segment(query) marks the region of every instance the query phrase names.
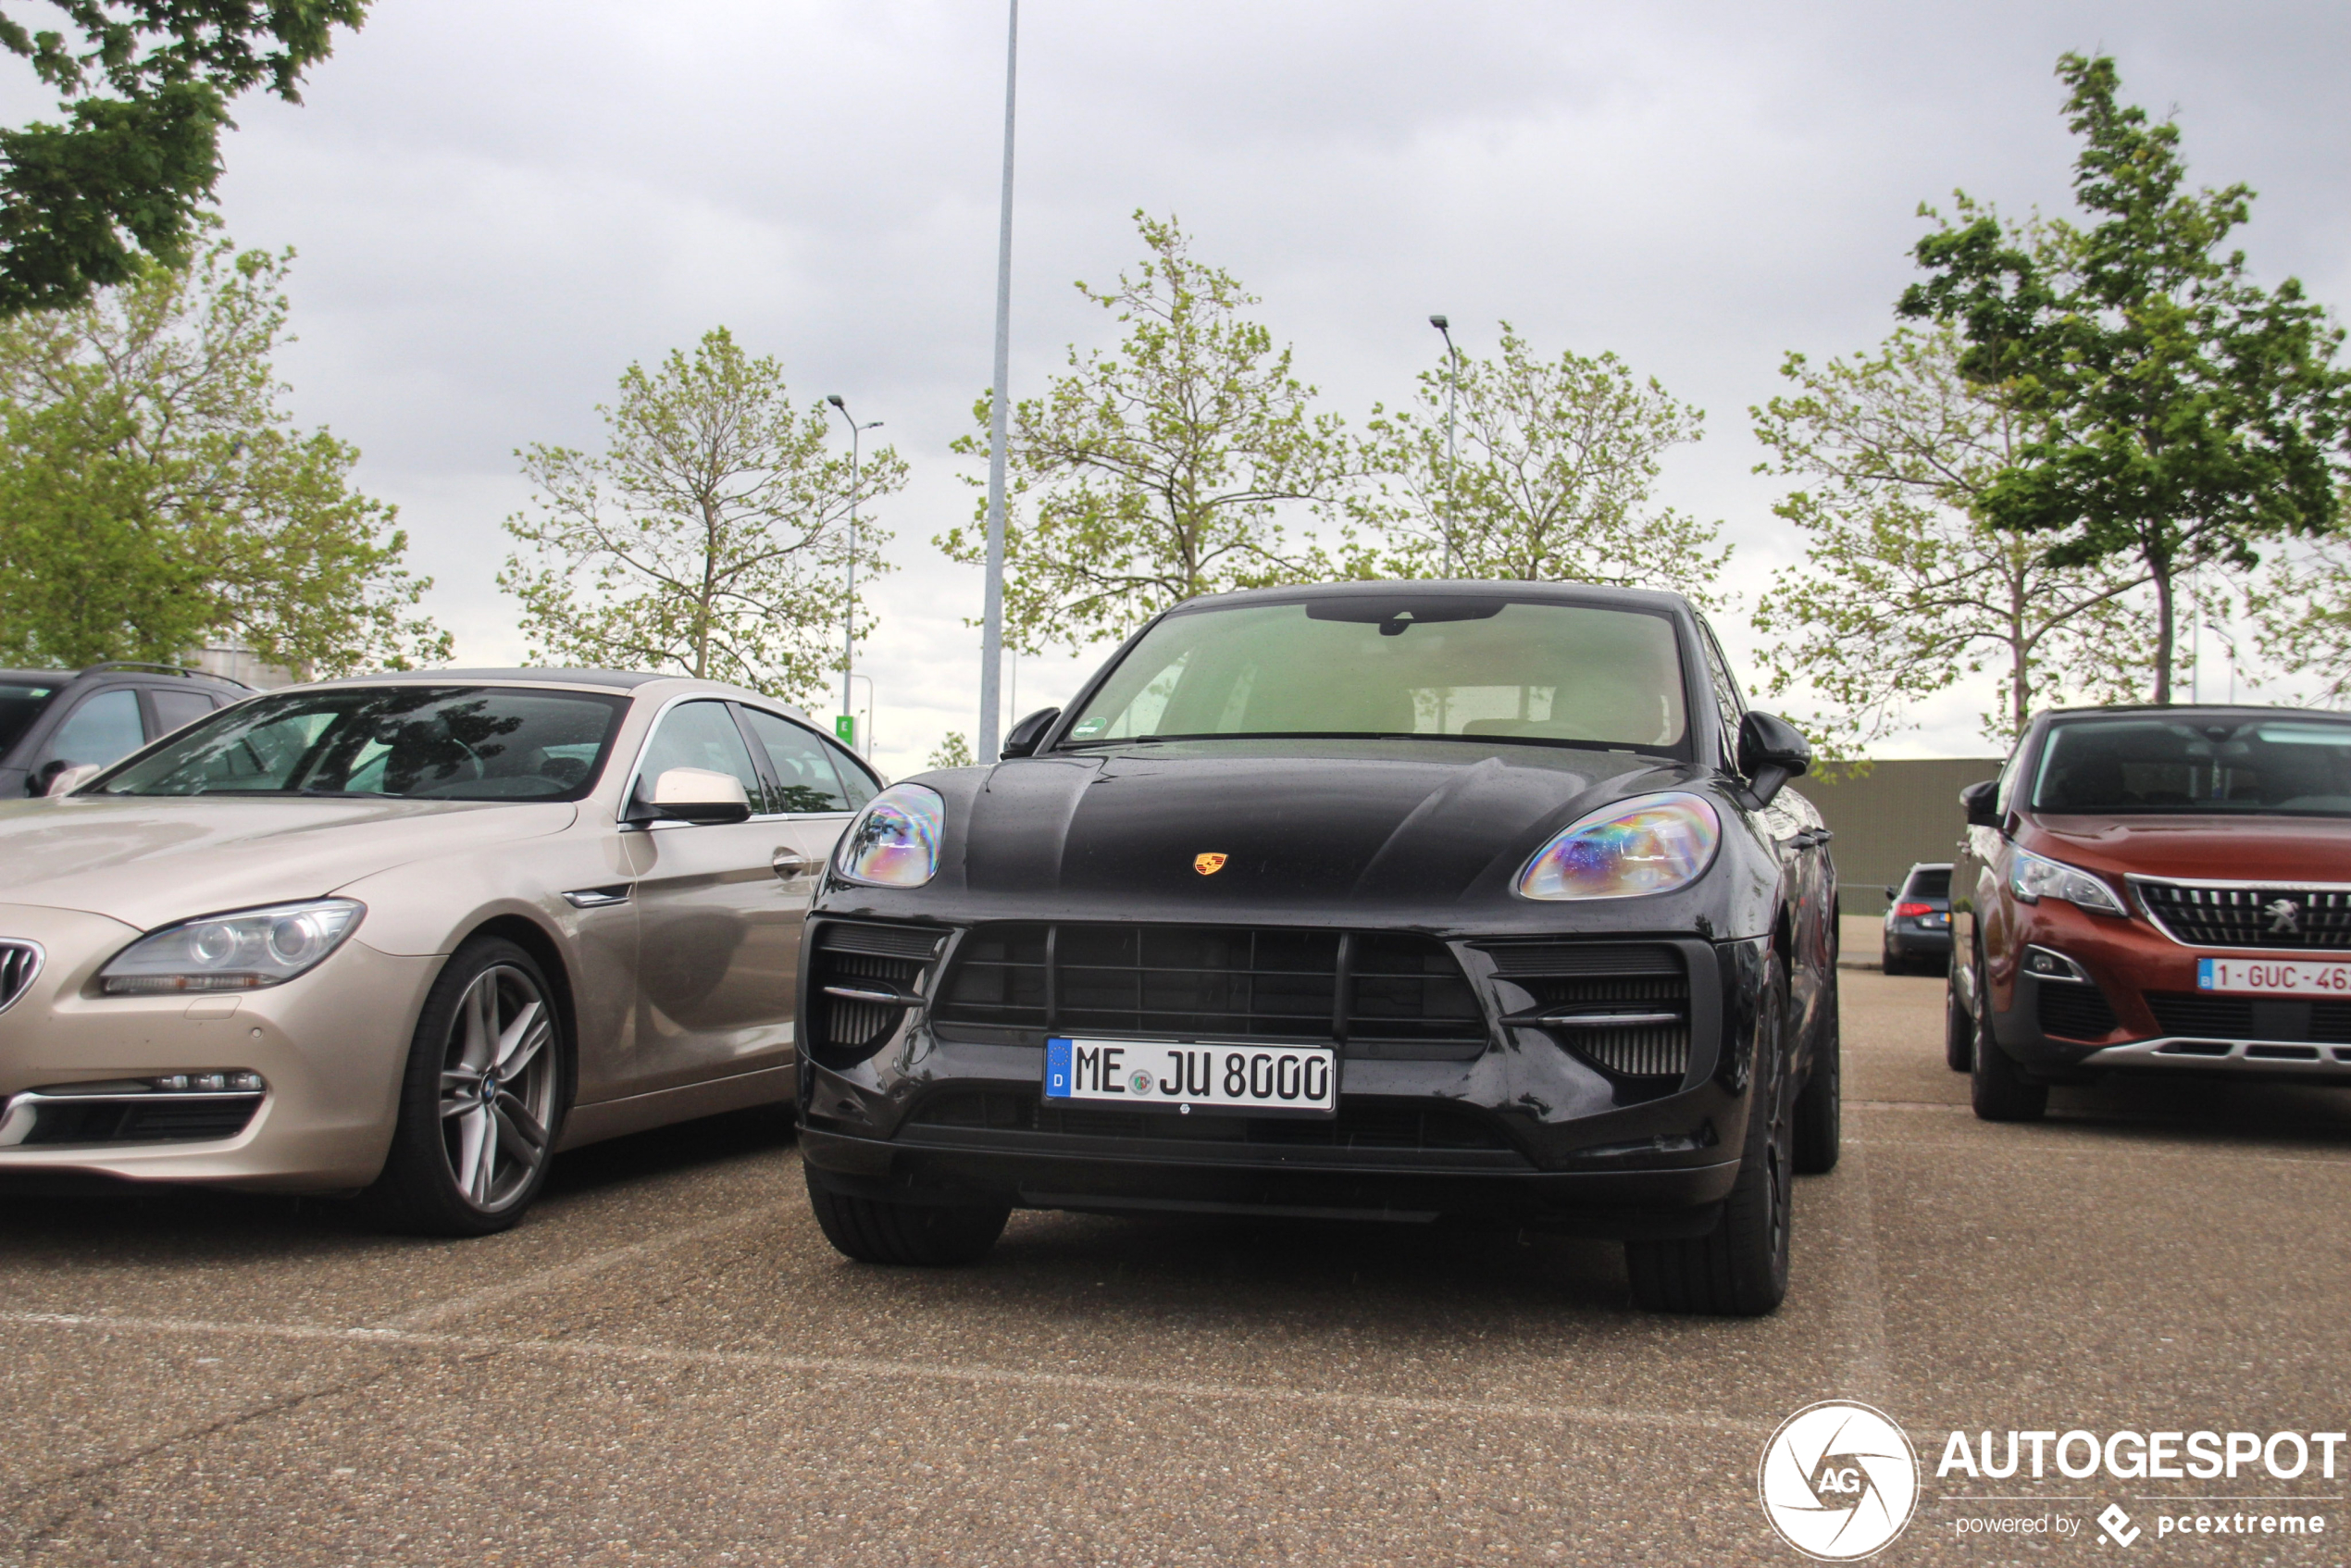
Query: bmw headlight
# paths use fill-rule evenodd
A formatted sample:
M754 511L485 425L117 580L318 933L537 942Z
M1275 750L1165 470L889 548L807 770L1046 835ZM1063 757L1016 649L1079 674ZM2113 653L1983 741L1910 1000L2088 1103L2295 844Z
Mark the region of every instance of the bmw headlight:
M354 900L330 898L228 913L193 919L150 932L115 956L100 972L101 989L109 995L247 990L280 984L308 971L332 952L358 924L366 906Z
M2020 850L2015 851L2009 873L2009 891L2021 902L2032 903L2045 898L2054 898L2096 913L2127 917L2127 912L2110 887L2101 878L2064 864Z
M870 886L914 888L927 884L937 872L943 832L944 801L935 790L918 784L899 784L883 790L867 804L844 833L834 857L834 871L846 880Z
M1692 882L1710 866L1720 842L1721 826L1715 807L1699 796L1673 791L1617 803L1582 818L1555 836L1527 863L1514 884L1520 896L1541 901L1619 898L1670 891Z

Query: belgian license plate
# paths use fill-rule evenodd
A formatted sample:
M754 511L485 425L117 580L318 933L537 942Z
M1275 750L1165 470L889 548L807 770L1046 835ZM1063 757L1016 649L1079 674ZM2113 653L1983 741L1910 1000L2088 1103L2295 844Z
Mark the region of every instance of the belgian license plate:
M1049 1038L1043 1095L1047 1101L1182 1112L1197 1109L1241 1110L1258 1114L1326 1116L1336 1114L1338 1071L1337 1054L1333 1048Z
M2203 957L2198 960L2197 985L2200 990L2214 991L2351 997L2351 964L2289 960Z

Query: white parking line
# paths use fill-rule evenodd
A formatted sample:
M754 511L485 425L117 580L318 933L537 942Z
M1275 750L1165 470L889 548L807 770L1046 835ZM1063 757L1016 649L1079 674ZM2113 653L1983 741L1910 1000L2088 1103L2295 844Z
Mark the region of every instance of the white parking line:
M776 1205L766 1205L642 1241L615 1248L562 1264L551 1265L497 1285L411 1310L370 1325L377 1329L418 1330L587 1277L675 1248L723 1235L779 1214Z
M641 1346L580 1339L519 1339L367 1327L353 1328L47 1313L0 1313L0 1325L113 1334L270 1339L302 1342L702 1366L852 1377L1211 1401L1238 1401L1384 1413L1525 1420L1760 1435L1773 1431L1773 1423L1700 1412L1436 1399L1225 1384L1197 1383L875 1360Z

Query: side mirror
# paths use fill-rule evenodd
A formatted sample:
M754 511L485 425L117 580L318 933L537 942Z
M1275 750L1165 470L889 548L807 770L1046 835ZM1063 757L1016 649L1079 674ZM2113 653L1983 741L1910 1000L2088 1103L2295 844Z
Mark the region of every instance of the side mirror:
M1001 760L1032 755L1047 732L1062 714L1058 707L1039 710L1018 721L1003 740L1000 753Z
M731 774L691 767L678 767L665 770L653 781L649 795L641 780L628 820L639 823L667 820L706 825L740 823L752 815L747 795L741 782Z
M1889 885L1884 889L1885 897L1889 902L1894 902L1897 897L1897 890L1895 886Z
M1965 818L1968 826L1996 828L2000 824L1996 802L1998 781L1995 779L1980 782L1964 788L1959 793L1959 799L1965 810Z
M62 796L79 788L103 771L102 764L69 764L57 760L44 766L37 777L46 779L42 791L47 797Z
M1749 779L1748 794L1756 810L1766 806L1788 780L1809 772L1813 758L1810 744L1793 726L1774 715L1752 710L1744 715L1738 734L1736 759L1740 772Z

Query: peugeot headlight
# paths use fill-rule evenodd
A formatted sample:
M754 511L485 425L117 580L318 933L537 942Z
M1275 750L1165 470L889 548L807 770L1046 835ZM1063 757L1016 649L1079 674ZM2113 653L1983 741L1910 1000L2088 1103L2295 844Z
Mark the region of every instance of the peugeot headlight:
M900 784L885 790L868 803L845 832L834 857L834 871L846 880L871 886L914 888L927 884L937 872L943 831L943 800L935 790L918 784Z
M1673 791L1618 803L1580 819L1549 840L1524 866L1514 884L1519 895L1538 901L1618 898L1669 891L1692 882L1710 865L1721 839L1720 819L1712 804L1697 795Z
M2020 850L2015 851L2009 873L2009 890L2021 901L2032 904L2046 897L2057 899L2096 913L2127 917L2127 912L2109 886L2101 878L2064 864Z
M366 909L358 901L331 898L229 913L194 919L152 931L116 955L100 972L101 989L109 995L247 990L280 984L309 970L331 953L357 925Z

